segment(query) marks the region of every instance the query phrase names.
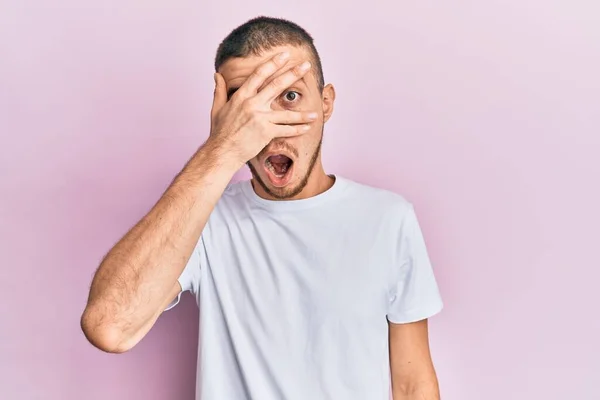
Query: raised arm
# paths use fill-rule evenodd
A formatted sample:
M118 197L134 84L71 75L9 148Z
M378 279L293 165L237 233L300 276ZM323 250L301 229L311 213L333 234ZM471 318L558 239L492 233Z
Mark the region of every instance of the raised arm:
M151 210L110 250L101 263L93 279L87 305L81 320L82 329L89 341L99 349L109 352L122 352L131 348L145 335L164 309L181 289L177 281L187 262L211 212L235 172L233 163L225 165L225 158L212 143L207 143L200 149Z
M208 140L196 153L151 210L110 250L101 263L93 279L87 305L81 319L81 328L90 342L103 351L118 353L126 351L139 342L150 329L165 308L181 290L177 280L184 268L212 211L233 175L244 163L258 154L273 138L296 136L306 132L306 125L314 119L311 112L271 111L271 102L287 88L307 73L308 69L298 66L287 71L262 88L264 82L287 64L287 57L279 55L259 66L228 101L226 85L222 76L215 73L216 86L211 118L211 134Z

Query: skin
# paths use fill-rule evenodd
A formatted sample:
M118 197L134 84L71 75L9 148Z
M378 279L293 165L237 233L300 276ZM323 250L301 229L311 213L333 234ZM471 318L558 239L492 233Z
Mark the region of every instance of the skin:
M148 332L166 307L183 290L177 281L210 215L232 177L244 164L248 165L253 175L252 183L257 195L270 200L292 200L312 197L330 189L335 179L326 174L321 162L321 146L324 125L332 115L335 96L333 85L327 85L321 92L310 68L302 70L300 66L310 59L310 53L302 47L283 46L271 49L258 56L227 60L215 75L215 90L211 118L211 130L209 138L196 152L155 205L105 256L93 279L87 305L81 319L81 327L88 340L99 349L112 353L122 353L134 347ZM395 400L439 400L438 384L429 349L427 320L406 324L389 324L389 341L393 396ZM283 151L294 159L294 167L290 181L283 188L271 185L264 169L266 155Z
M277 138L255 157L247 163L253 175L253 185L258 195L264 198L272 200L287 200L308 198L323 192L330 188L333 184L334 180L325 173L321 160L321 142L323 135L324 125L332 115L334 107L335 93L334 87L330 84L324 87L322 93L319 89L316 77L313 73L309 73L289 88L275 101L270 106L274 110L316 111L318 116L307 133L301 136L283 139ZM234 92L252 74L256 67L280 52L289 52L290 56L288 63L277 73L268 79L267 83L294 67L311 58L310 52L303 47L287 46L283 46L270 49L259 56L231 59L224 63L218 71L223 78L228 93ZM294 167L292 179L286 187L280 188L271 185L264 169L264 165L267 153L285 150L294 156ZM291 102L288 96L291 91L298 96Z
M428 336L428 320L424 320L411 323L401 324L389 323L389 344L393 399L398 400L440 400L440 395L437 375L431 358Z
M182 289L177 280L185 266L213 209L234 175L247 161L257 156L273 139L300 136L310 130L310 124L318 118L318 113L271 109L271 104L287 88L304 76L310 69L296 66L280 74L277 80L266 83L267 79L287 64L289 54L274 57L261 65L228 101L224 81L218 73L215 78L215 92L211 116L211 132L209 138L193 156L152 209L107 253L95 274L86 306L81 319L81 328L91 344L106 352L121 353L131 349L145 336L166 307Z

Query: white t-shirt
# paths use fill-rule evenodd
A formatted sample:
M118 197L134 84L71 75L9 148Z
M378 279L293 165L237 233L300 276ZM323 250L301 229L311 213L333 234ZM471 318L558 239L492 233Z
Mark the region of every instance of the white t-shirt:
M413 206L402 197L389 191L369 187L338 176L329 190L312 198L288 201L271 201L260 198L254 191L249 180L229 185L210 217L201 237L179 281L184 291L190 291L195 295L200 311L199 347L196 400L388 400L390 396L390 374L388 344L388 322L405 323L426 319L442 310L442 302ZM169 308L178 303L179 296Z

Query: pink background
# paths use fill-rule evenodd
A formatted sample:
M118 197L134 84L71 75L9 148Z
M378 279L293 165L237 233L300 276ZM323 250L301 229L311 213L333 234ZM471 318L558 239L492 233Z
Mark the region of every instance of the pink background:
M402 193L417 205L447 309L432 321L431 340L444 400L600 399L599 237L600 171L600 6L594 1L519 0L382 2L312 1L143 1L3 0L0 15L0 254L0 397L8 400L193 399L198 315L190 295L179 308L163 316L153 331L132 352L119 356L103 354L86 343L78 327L92 274L106 250L148 209L206 135L212 91L212 61L217 44L233 27L258 14L288 17L305 26L315 37L323 59L326 80L337 85L336 113L326 129L324 160L327 171Z

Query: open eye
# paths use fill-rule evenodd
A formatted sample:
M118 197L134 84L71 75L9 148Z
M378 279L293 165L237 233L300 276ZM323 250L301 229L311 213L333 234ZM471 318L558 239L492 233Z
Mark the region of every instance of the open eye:
M301 97L301 94L296 91L291 90L286 92L282 95L282 99L285 103L289 104L293 104L297 102L298 102Z

